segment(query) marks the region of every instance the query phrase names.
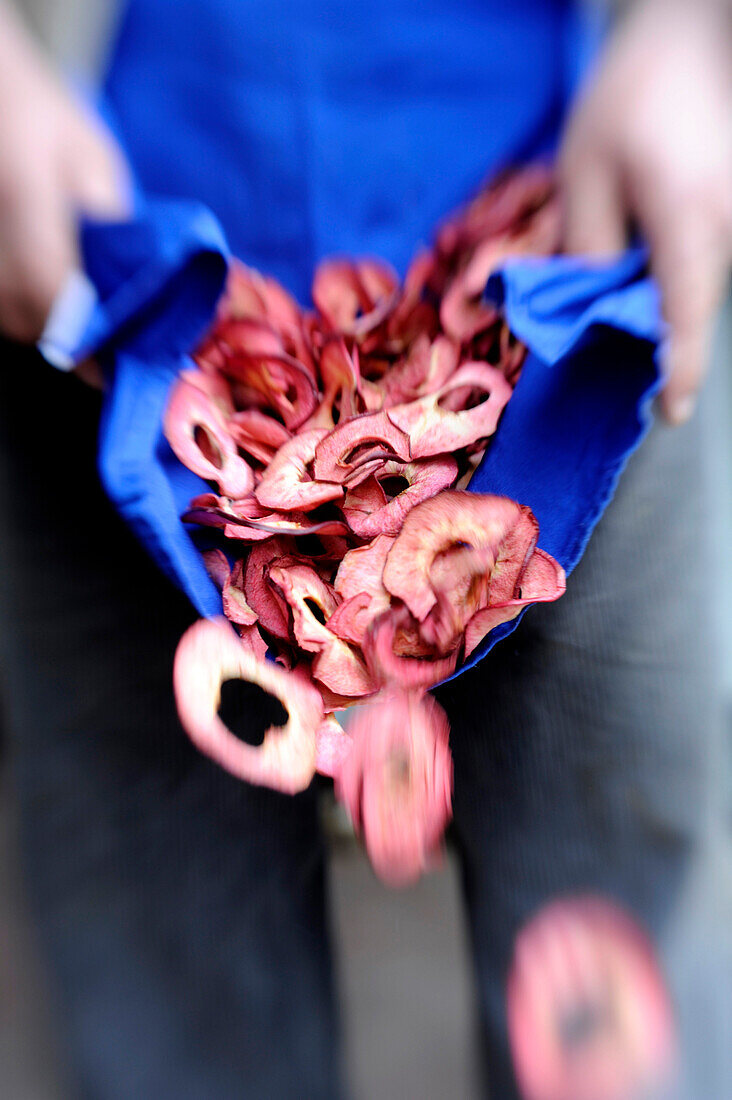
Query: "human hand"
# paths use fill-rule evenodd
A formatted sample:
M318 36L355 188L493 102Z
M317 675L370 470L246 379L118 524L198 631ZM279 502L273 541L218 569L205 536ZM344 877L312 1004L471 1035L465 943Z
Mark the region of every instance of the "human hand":
M50 308L69 271L78 264L76 222L80 211L101 217L122 217L128 212L130 185L123 154L101 123L76 102L46 64L10 11L0 3L0 332L20 342L35 342L41 334Z
M681 423L690 416L708 362L717 311L727 289L732 255L732 4L727 0L647 0L637 4L619 27L569 121L560 157L560 181L565 213L565 245L568 251L600 256L614 253L625 247L629 229L635 224L649 245L652 269L660 288L663 311L669 330L664 364L669 376L661 396L662 410L671 423Z

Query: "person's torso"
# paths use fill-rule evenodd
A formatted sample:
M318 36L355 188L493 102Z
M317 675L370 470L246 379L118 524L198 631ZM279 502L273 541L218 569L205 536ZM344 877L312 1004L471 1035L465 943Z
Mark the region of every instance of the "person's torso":
M197 198L207 203L222 220L234 251L249 263L275 275L300 296L306 296L314 262L327 253L378 254L403 269L416 246L426 240L438 219L460 202L492 171L545 149L555 137L566 100L570 4L562 0L346 0L236 0L130 0L114 52L106 89L142 186L153 193Z

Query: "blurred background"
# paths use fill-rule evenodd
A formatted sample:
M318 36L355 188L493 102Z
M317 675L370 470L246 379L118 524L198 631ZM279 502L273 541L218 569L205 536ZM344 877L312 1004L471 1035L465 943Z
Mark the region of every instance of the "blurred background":
M473 1029L473 1000L465 928L455 864L450 854L443 872L428 876L408 891L392 891L379 884L342 821L331 821L333 857L332 906L339 951L340 977L345 1018L346 1058L355 1100L452 1097L470 1100L478 1095L478 1061ZM53 1035L54 1005L26 914L22 878L17 858L14 811L0 740L0 1096L5 1100L66 1100L62 1054ZM727 561L732 539L732 450L728 428L732 411L732 309L728 303L720 322L713 374L703 399L709 406L709 469L721 506L716 512L718 560L719 603L719 626L725 656L728 734L718 765L732 830L732 644L728 625L732 620L732 588ZM22 0L18 5L60 64L92 80L100 64L113 17L113 6L99 0ZM732 902L728 833L700 873L711 876L719 899L718 920L726 920ZM698 882L687 884L688 904L692 906Z

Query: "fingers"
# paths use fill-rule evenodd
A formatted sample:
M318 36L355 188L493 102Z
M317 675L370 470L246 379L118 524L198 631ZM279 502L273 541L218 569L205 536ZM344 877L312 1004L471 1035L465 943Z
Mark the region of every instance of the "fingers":
M680 425L693 414L698 391L708 368L718 312L727 289L732 251L731 217L726 209L726 195L701 194L691 197L660 193L650 188L639 193L637 202L639 221L650 246L652 269L660 289L663 314L669 328L663 365L667 378L660 400L661 410L670 424Z
M708 361L717 311L726 288L732 253L732 132L729 127L732 74L728 44L728 21L720 5L637 4L620 25L569 123L560 162L560 177L565 197L567 250L608 254L623 243L625 224L635 223L648 243L669 333L664 364L668 379L660 402L668 420L678 424L690 416Z
M732 253L732 190L722 183L732 176L719 169L707 172L706 182L684 180L683 172L661 164L653 170L631 159L620 176L618 161L608 161L587 139L580 119L560 159L560 178L565 228L564 245L567 252L604 257L621 251L626 243L626 226L630 217L637 222L650 247L652 271L658 282L668 333L663 365L667 379L659 404L669 423L682 424L694 411L696 396L708 366L718 311L727 289Z
M0 329L11 338L24 343L36 342L42 331L50 308L76 258L73 228L58 187L50 177L35 176L27 181L20 179L2 195L0 225Z
M0 251L0 331L21 342L36 342L43 329L49 310L69 271L77 262L77 214L84 211L103 217L123 217L129 209L130 186L123 157L106 129L75 100L47 66L24 29L0 0Z
M70 271L78 264L77 219L81 212L104 218L123 218L129 213L131 188L125 161L111 137L70 102L60 106L55 102L45 117L49 125L43 142L31 143L17 125L0 129L0 332L22 343L36 342L43 331L50 308Z
M618 179L611 167L603 159L588 152L574 152L570 146L560 161L560 191L562 195L564 226L563 242L566 252L582 255L611 256L622 251L626 243L625 211Z

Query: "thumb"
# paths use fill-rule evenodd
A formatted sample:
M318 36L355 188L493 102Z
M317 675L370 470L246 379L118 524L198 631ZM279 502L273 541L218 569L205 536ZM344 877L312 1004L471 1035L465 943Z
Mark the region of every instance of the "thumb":
M625 213L619 182L615 173L601 158L585 154L580 157L570 156L560 164L560 192L564 223L564 247L567 252L596 256L611 256L622 251L626 243Z
M97 118L74 112L69 120L69 137L66 146L67 150L66 175L69 194L83 212L99 218L122 219L130 215L132 204L131 198L132 192L131 173L123 153L111 134Z

